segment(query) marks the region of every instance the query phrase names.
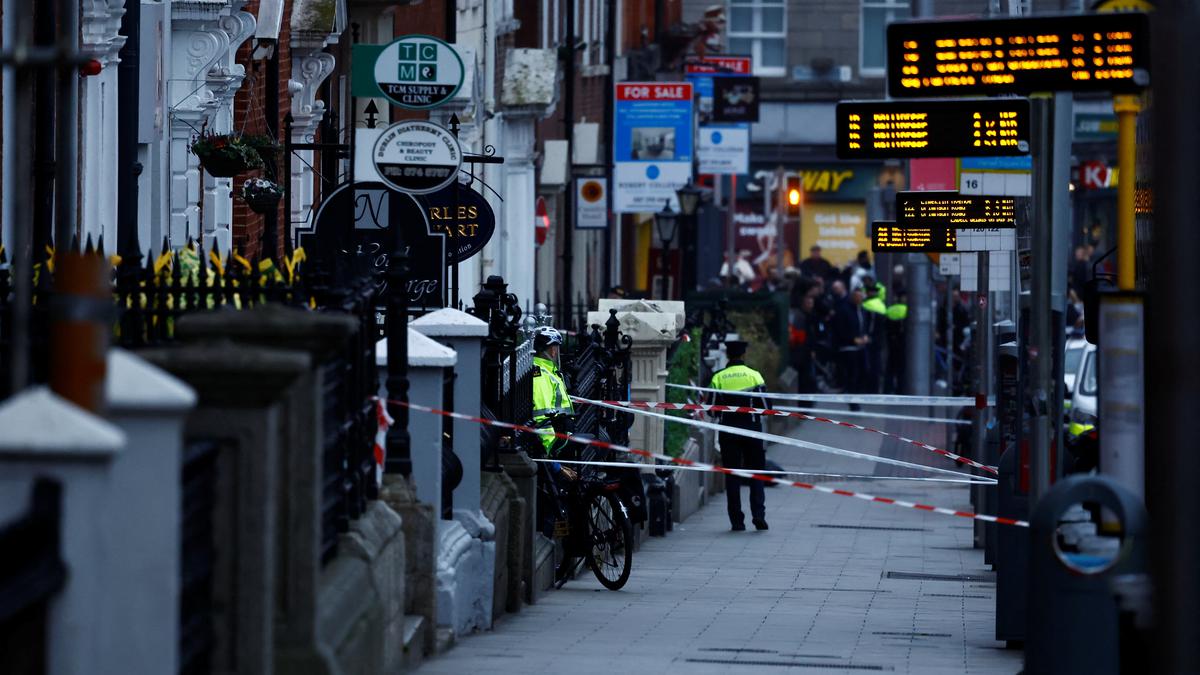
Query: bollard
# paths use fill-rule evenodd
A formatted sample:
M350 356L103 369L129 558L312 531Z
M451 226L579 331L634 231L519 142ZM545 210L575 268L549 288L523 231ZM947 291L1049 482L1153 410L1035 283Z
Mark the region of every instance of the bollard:
M1023 646L1026 635L1029 565L1029 532L1027 528L1003 527L995 531L996 608L995 619L995 639L1006 643L1007 648L1019 648ZM1023 455L1015 446L1010 446L1001 456L998 467L998 483L996 488L998 507L997 514L1003 517L1024 520L1028 518L1027 469L1020 471L1017 460Z
M1055 484L1036 505L1030 526L1030 600L1025 660L1027 675L1116 674L1120 671L1119 609L1113 583L1120 575L1135 575L1147 572L1147 514L1141 500L1129 490L1107 477L1072 475Z
M667 532L667 525L670 521L670 510L668 500L668 494L665 481L655 474L643 474L643 480L646 486L646 499L648 506L648 518L647 527L649 536L665 536Z

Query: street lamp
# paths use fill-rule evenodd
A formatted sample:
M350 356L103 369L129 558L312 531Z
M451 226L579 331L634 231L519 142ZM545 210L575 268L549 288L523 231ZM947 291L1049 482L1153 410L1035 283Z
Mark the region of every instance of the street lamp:
M687 183L676 191L676 192L682 215L686 217L691 217L695 215L699 206L703 191L695 186L689 178Z
M661 243L659 261L660 276L663 286L662 299L667 299L666 268L666 252L675 237L679 216L670 206L669 200L665 200L663 209L655 214L655 227Z
M682 259L681 266L681 299L683 299L682 293L692 290L696 287L697 245L697 233L696 220L699 207L705 191L695 186L690 178L687 183L676 191L681 213L684 220L684 229L680 246Z

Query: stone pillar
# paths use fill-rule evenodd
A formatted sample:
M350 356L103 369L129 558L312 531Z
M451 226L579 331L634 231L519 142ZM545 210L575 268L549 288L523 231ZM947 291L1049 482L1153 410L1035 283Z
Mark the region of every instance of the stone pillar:
M451 628L455 635L463 635L472 631L491 627L495 557L494 526L480 511L481 429L477 423L464 420L453 420L453 448L463 467L463 478L452 494L454 521L439 521L438 590L438 619L440 624ZM482 341L489 331L486 323L457 309L445 308L420 317L411 323L413 329L452 348L464 364L480 363ZM456 411L476 416L480 414L480 374L478 370L461 368L454 379L454 406Z
M0 522L6 523L26 512L33 486L38 477L54 478L61 484L60 556L67 568L66 584L51 604L47 624L47 672L56 675L82 675L101 672L133 673L146 661L126 652L125 646L104 642L98 627L112 618L114 609L105 604L106 595L122 589L106 589L116 548L125 542L112 539L106 526L106 510L118 499L130 500L135 496L113 494L111 465L126 444L125 434L118 428L56 396L44 386L25 389L0 405L0 497ZM175 641L178 618L154 633L157 639ZM175 672L173 663L167 672Z
M110 419L127 435L127 447L113 460L110 487L117 498L103 511L106 536L113 542L121 542L110 553L112 566L104 582L101 606L110 612L110 618L94 627L103 643L124 650L135 665L126 672L174 672L177 662L178 640L164 639L163 627L179 624L181 491L183 456L183 431L186 416L196 403L194 390L137 356L120 348L109 350L106 385Z
M463 367L458 368L454 384L455 411L478 416L480 408L480 372L468 364L480 363L482 341L487 335L488 325L475 317L453 308L445 308L418 318L410 324L413 329L448 346L456 352ZM481 427L477 423L464 420L453 420L454 450L462 462L464 469L463 479L452 495L456 514L459 510L478 512L480 508Z
M278 672L313 672L337 667L328 655L345 655L337 638L343 626L329 624L331 618L339 622L369 613L372 599L367 575L344 564L334 570L336 560L322 565L322 515L327 431L324 424L325 364L340 352L344 353L358 329L357 319L345 314L311 312L271 304L240 312L226 313L213 312L188 315L179 321L177 332L183 341L211 340L226 337L242 344L277 347L309 354L311 366L281 399L281 449L277 471L281 481L276 507L280 531L288 534L282 538L276 580L276 655ZM373 529L376 545L359 547L368 567L377 561L369 555L381 553L400 530L399 518L381 513ZM319 598L333 575L340 591L350 594L358 603L341 600L322 603Z
M588 322L603 325L608 318L610 309L616 309L621 332L633 339L631 354L632 372L631 395L633 400L646 401L665 401L667 372L666 354L684 323L682 302L636 300L636 301L606 300L600 300L600 312L589 312ZM630 431L630 446L656 453L663 452L663 419L638 415Z
M231 672L271 673L275 671L276 583L280 542L287 539L279 532L277 508L280 493L281 429L285 420L280 404L287 391L312 368L309 356L303 352L261 348L227 341L214 342L138 352L140 356L183 380L198 392L200 406L188 417L186 435L189 440L210 440L220 444L216 464L217 483L212 518L215 555L212 577L215 637L212 662L226 664Z
M442 416L411 410L409 417L409 431L411 440L412 470L409 481L400 476L385 474L382 496L385 502L400 514L406 537L406 613L422 616L425 622L423 647L425 653L434 653L436 636L434 628L437 624L436 571L441 513ZM410 328L407 333L409 397L411 403L437 408L443 408L443 380L445 368L453 367L458 360L455 352ZM386 375L387 343L386 339L377 342L376 356L380 371L380 396L387 396L383 379Z

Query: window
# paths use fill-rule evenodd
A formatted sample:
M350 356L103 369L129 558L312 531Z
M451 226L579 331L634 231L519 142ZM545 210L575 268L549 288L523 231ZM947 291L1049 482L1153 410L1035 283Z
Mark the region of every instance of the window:
M729 0L727 32L729 55L752 55L755 75L770 77L786 76L786 0Z
M861 0L860 45L860 73L865 76L883 76L886 71L886 27L889 22L911 18L910 0Z

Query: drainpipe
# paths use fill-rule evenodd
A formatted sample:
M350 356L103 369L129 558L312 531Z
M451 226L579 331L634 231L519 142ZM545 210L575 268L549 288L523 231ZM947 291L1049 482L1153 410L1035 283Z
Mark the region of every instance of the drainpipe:
M54 198L53 193L55 174L55 70L47 68L36 70L34 90L35 94L34 134L33 227L33 261L39 262L45 257L45 249L52 241ZM57 12L55 2L42 2L31 5L34 12L34 44L41 46L53 46L56 41Z
M121 23L121 34L127 38L119 53L120 62L118 66L118 110L117 131L118 135L117 182L117 252L124 257L138 254L139 245L138 238L138 180L143 168L138 160L139 122L139 108L140 14L141 0L132 0L126 3Z

